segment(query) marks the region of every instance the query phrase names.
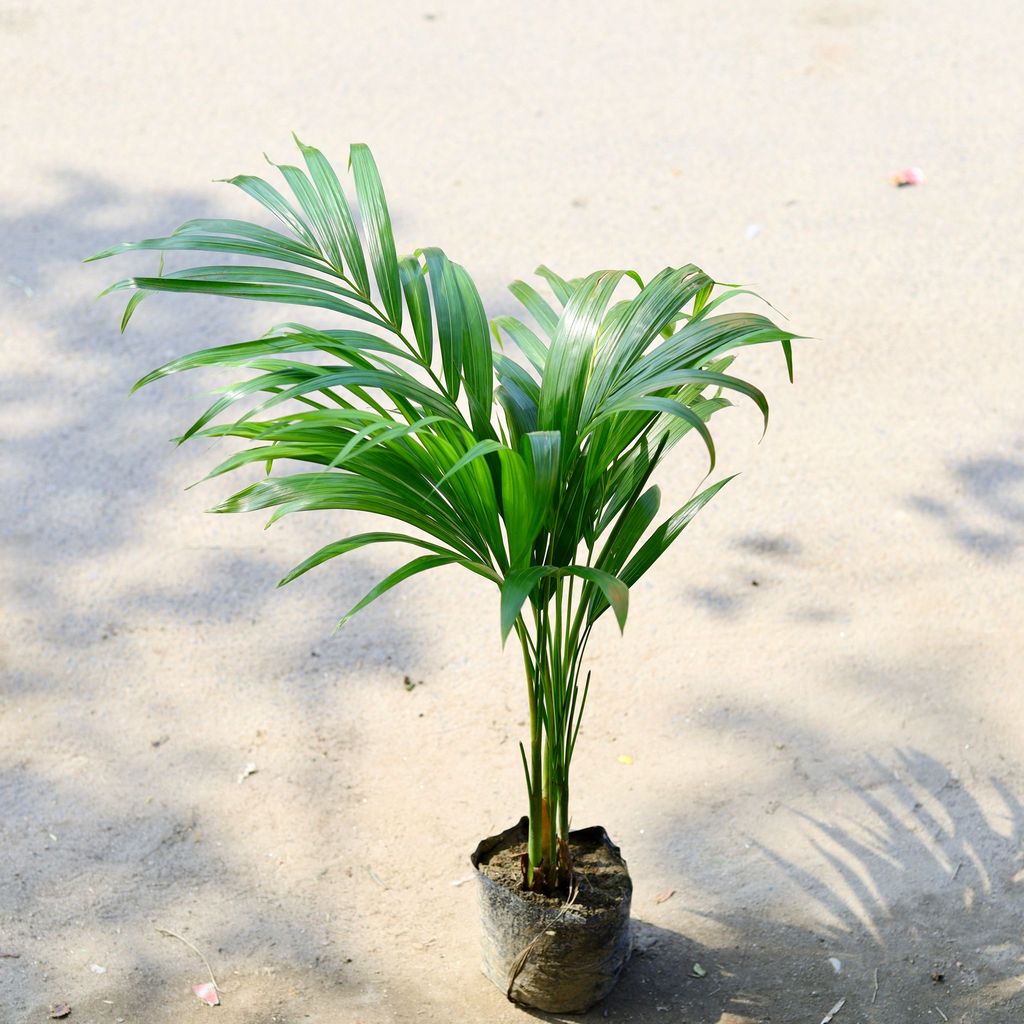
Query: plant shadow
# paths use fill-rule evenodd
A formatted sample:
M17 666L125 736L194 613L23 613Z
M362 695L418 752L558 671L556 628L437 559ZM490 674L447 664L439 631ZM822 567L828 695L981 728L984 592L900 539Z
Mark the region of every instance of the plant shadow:
M727 623L739 622L756 614L766 596L778 597L783 602L780 612L788 622L815 626L849 622L850 614L833 600L789 596L794 591L805 594L808 574L820 570L821 558L792 534L756 532L734 537L723 554L718 580L715 584L689 587L685 592L686 598L698 611L712 619Z
M693 1024L794 1024L823 1018L830 1012L871 1024L917 1019L1016 1024L1024 1008L1024 803L1004 785L992 779L987 806L945 767L922 752L899 752L891 769L872 759L869 766L879 781L871 788L848 786L855 809L838 821L791 810L800 825L800 850L757 841L774 904L757 912L742 908L720 912L666 904L690 923L679 930L634 918L635 951L616 989L605 1001L583 1015L529 1013L539 1019L555 1021L622 1020L648 1022L683 1019Z
M936 524L949 540L972 555L993 563L1005 563L1014 559L1024 542L1024 441L1017 439L1011 444L995 452L949 461L946 466L949 486L939 495L918 493L910 495L906 500L911 510Z
M0 255L0 294L5 302L5 369L0 379L0 429L4 440L5 514L0 520L0 551L8 567L5 589L15 625L73 658L99 658L107 648L146 643L165 622L216 628L267 621L283 610L302 626L291 630L280 664L283 671L300 650L320 649L335 665L341 648L325 644L337 619L379 579L386 561L362 552L344 564L347 572L313 576L284 591L275 591L276 580L338 528L326 516L315 524L284 522L268 539L251 517L233 517L226 531L216 516L202 523L197 514L230 492L221 480L185 495L184 489L224 457L214 441L176 449L167 442L209 402L195 392L223 382L194 374L166 380L130 396L131 384L151 368L192 348L231 341L266 329L267 309L250 312L235 302L148 299L124 335L117 336L120 307L114 298L95 301L101 286L156 262L146 253L85 266L80 261L115 241L165 235L188 218L223 213L222 204L189 191L136 194L94 176L65 172L53 175L54 198L39 207L10 206L0 217L5 255ZM412 661L418 642L393 619L377 618L376 631L386 642L361 646L364 661ZM42 674L20 672L20 692Z

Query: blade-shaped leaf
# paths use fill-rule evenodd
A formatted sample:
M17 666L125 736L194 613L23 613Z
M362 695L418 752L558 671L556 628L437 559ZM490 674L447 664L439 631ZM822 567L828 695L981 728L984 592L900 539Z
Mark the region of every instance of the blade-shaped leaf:
M184 232L156 238L146 239L133 243L122 243L103 250L87 258L86 263L133 251L182 251L213 252L278 260L322 272L329 269L321 257L312 250L302 246L289 247L273 243L210 233Z
M537 405L513 380L507 380L495 391L495 397L505 412L514 443L518 444L519 439L526 434L537 430Z
M513 568L523 568L528 564L532 547L543 522L543 510L538 508L535 498L535 488L532 467L517 451L502 446L498 451L501 468L501 492L502 512L508 543L509 564Z
M690 500L660 526L653 533L626 565L620 574L621 579L629 586L635 584L667 549L698 513L728 482L736 477L733 475L715 483Z
M683 368L678 370L665 370L653 376L641 378L632 382L609 397L608 401L611 406L622 402L633 401L658 391L694 383L714 386L740 393L751 399L762 413L763 421L763 431L767 431L769 412L767 399L758 388L734 376L704 370Z
M462 369L473 429L478 436L485 437L492 432L490 422L494 386L491 341L487 318L477 288L464 268L457 264L450 264L456 280L463 310Z
M628 612L629 594L628 587L622 579L602 570L591 567L574 565L559 567L542 565L529 567L509 572L501 585L501 627L503 644L514 625L526 600L543 577L572 575L583 579L597 587L605 600L614 610L620 630L624 629Z
M559 317L543 297L531 286L525 282L518 280L509 285L509 290L523 305L535 320L549 339L553 339Z
M201 294L284 304L313 306L338 312L381 327L389 326L378 317L364 308L332 295L329 291L294 285L280 285L221 280L186 279L169 277L136 277L125 280L112 287L111 291L132 288L145 292L172 292Z
M531 398L535 404L539 401L540 393L540 386L525 368L500 352L494 352L492 358L495 371L498 380L500 384L512 383Z
M505 331L539 373L543 374L548 354L547 346L524 324L515 318L508 316L503 316L492 319L492 328L497 339L499 331Z
M522 606L539 581L549 572L550 567L542 566L533 566L514 570L507 575L501 585L500 614L500 623L502 643L504 644L522 610Z
M613 324L606 325L583 407L583 421L588 421L600 406L605 395L614 389L618 381L638 364L643 354L667 324L673 320L681 309L709 278L692 264L677 269L667 268L656 276L627 305L617 308Z
M439 555L459 558L457 554L429 541L406 534L386 532L368 532L334 542L323 547L297 565L279 581L278 586L284 586L314 568L329 560L349 552L372 544L385 543L402 543L420 547Z
M462 300L457 279L445 254L438 248L430 247L421 251L426 263L434 307L439 347L441 351L443 373L449 396L454 401L459 395L462 379L462 341L464 333Z
M629 589L624 580L608 572L596 568L583 566L571 566L559 571L568 574L575 575L589 581L597 586L607 602L612 607L621 633L624 629L628 613L629 599Z
M173 237L189 234L228 236L251 241L274 248L279 248L304 255L320 257L315 245L311 245L296 238L248 221L220 218L195 218L185 222L173 231Z
M331 217L331 223L346 264L361 294L368 298L370 294L369 280L361 243L346 196L336 173L331 165L319 150L303 144L296 136L295 140L301 151L311 176Z
M266 157L268 162L280 172L288 184L304 216L304 220L309 226L318 243L318 249L330 265L339 272L343 271L343 262L336 235L332 227L331 220L320 195L303 171L292 165L278 164Z
M597 561L597 567L613 574L619 572L647 529L653 521L660 507L661 497L660 488L655 485L649 488L630 506L624 510Z
M389 212L375 161L367 146L363 144L355 144L351 147L350 160L355 178L357 195L364 222L374 274L384 307L392 324L400 329L402 324L402 307L400 281L397 256Z
M475 444L452 465L443 475L438 482L438 487L464 467L475 460L490 453L500 451L503 447L498 441L491 439L486 439Z
M458 558L450 555L424 555L412 560L390 574L378 583L339 620L337 628L341 628L359 612L392 588L413 576L428 570L462 561Z
M263 179L252 175L237 175L224 181L247 193L272 213L308 246L315 250L318 248L316 239L309 226L278 190Z
M523 452L528 458L534 483L534 501L542 522L550 526L549 514L553 513L555 497L558 492L560 481L559 473L562 438L558 431L530 431L524 433L521 444Z
M429 366L432 360L433 340L432 321L429 296L422 266L416 258L407 255L398 262L403 291L412 322L419 352L424 364Z
M544 265L539 265L534 272L545 279L551 287L559 302L563 307L567 304L572 294L573 289L564 279Z
M683 420L698 431L707 448L710 462L708 472L713 472L715 466L716 454L712 436L703 418L682 402L670 398L655 396L643 396L638 398L628 399L613 406L601 415L595 423L603 422L619 413L635 411L660 412Z
M563 461L575 442L581 407L601 321L613 293L623 275L622 271L601 271L590 275L573 294L560 319L549 353L538 405L538 427L542 430L557 429L563 434Z

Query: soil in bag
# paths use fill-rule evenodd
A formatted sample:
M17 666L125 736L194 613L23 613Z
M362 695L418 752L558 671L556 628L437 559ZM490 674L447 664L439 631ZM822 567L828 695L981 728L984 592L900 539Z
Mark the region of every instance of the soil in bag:
M514 1002L551 1012L581 1012L609 993L630 953L629 913L632 885L625 862L602 828L594 827L570 833L569 841L575 876L572 890L560 898L523 890L522 856L526 848L527 822L525 818L516 826L480 843L471 860L479 872L484 974Z

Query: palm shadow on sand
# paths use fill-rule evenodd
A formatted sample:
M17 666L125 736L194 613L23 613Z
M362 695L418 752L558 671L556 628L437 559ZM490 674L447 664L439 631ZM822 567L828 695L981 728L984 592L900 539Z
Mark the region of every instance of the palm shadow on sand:
M775 912L696 913L718 932L724 928L734 941L706 946L681 934L634 918L634 954L613 994L583 1017L532 1014L542 1020L686 1021L690 1024L804 1024L819 1021L843 999L842 1019L884 1024L897 1020L946 1020L971 1024L1018 1024L1024 1009L1024 803L997 781L988 784L1001 809L987 812L968 788L932 757L914 751L898 753L894 771L872 763L889 780L867 790L850 788L860 808L848 821L828 820L796 811L804 842L816 853L814 868L785 851L758 844L769 871L796 906L810 909L815 925L787 921L781 903Z

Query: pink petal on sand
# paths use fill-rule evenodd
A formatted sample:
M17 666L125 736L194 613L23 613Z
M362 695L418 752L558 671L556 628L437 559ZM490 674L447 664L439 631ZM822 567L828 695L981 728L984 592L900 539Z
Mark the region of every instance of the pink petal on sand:
M192 990L199 999L210 1006L215 1006L220 1005L220 1001L216 987L213 983L209 983L196 984L192 986Z
M926 179L923 170L917 167L910 167L902 170L894 174L890 179L891 183L897 187L914 186L924 184Z

